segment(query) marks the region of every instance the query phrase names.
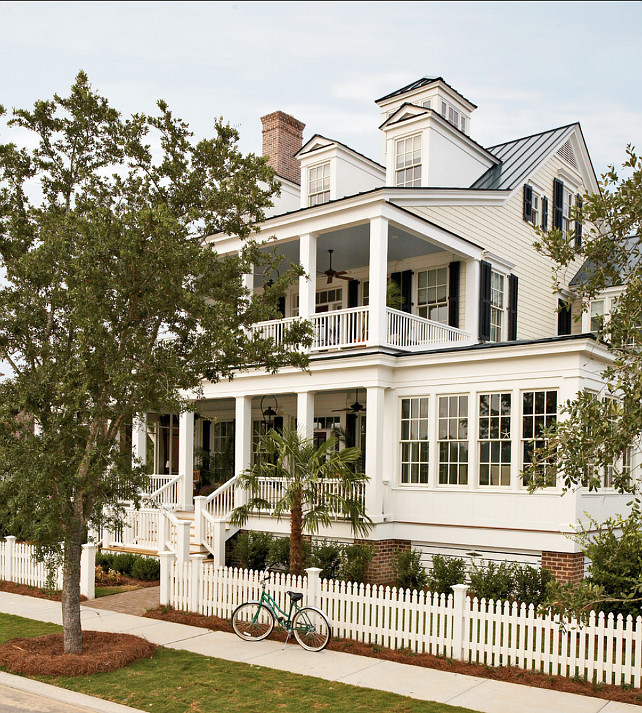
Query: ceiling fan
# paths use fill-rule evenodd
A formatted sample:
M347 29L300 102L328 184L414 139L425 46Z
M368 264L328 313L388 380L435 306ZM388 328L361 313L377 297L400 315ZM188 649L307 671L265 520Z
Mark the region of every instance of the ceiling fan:
M355 392L355 399L354 403L349 406L346 406L346 408L333 410L333 412L345 412L355 414L361 413L361 412L365 413L366 409L364 405L359 402L358 397L358 388Z
M348 281L352 281L355 279L347 275L347 271L337 271L332 268L332 255L334 251L333 249L328 249L329 257L329 269L320 274L327 275L327 284L332 284L334 278L336 278Z

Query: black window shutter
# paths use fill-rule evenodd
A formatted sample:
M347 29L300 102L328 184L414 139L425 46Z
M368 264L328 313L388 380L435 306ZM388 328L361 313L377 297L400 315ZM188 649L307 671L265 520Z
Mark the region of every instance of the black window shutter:
M391 279L399 288L401 295L401 303L400 310L404 312L410 313L412 306L412 270L408 270L401 272L395 272L391 274Z
M286 301L284 296L282 296L278 298L277 305L277 312L282 316L280 317L285 317L285 307Z
M359 306L358 302L359 296L359 286L360 282L355 279L348 283L348 308L355 308Z
M582 212L583 202L582 197L578 194L576 197L576 210L575 233L575 247L580 248L582 244Z
M571 308L571 304L561 298L558 302L558 335L571 335L571 323L572 319Z
M533 193L532 187L528 185L524 185L523 190L523 216L524 220L528 222L532 222Z
M563 225L563 210L564 188L563 182L558 179L554 179L553 184L553 228L562 230Z
M212 422L206 419L202 422L202 442L203 450L209 453L210 449L211 437L211 430Z
M279 416L275 416L274 419L274 430L278 433L283 433L284 424L284 420L283 417Z
M542 220L541 227L544 231L548 230L548 197L542 197Z
M516 275L510 274L508 278L508 288L509 292L508 297L508 339L509 341L517 339L517 319L518 297L518 279Z
M448 325L452 327L459 328L459 302L460 280L460 267L461 263L457 261L449 263L449 285L448 308Z
M346 447L354 447L356 444L357 418L357 414L352 413L348 413L346 416L345 443Z
M480 284L479 307L479 339L482 341L490 341L491 312L491 263L484 261L480 261Z

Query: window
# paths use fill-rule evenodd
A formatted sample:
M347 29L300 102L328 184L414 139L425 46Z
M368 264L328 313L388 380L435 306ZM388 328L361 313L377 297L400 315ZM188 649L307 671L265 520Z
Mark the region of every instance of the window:
M169 415L165 414L159 416L158 421L155 425L156 457L156 473L167 475L175 475L178 473L179 453L179 419L178 415Z
M316 294L316 313L335 310L343 309L343 295L342 288L335 288L319 291Z
M421 185L421 138L419 134L408 138L397 140L395 147L395 182L396 186L409 187L416 187Z
M573 204L573 193L564 186L563 193L562 218L562 232L564 236L571 235L571 216Z
M468 478L468 396L440 396L438 402L438 436L439 458L439 484L450 485L467 485Z
M427 397L403 398L401 402L401 484L428 484L429 448L428 435L429 415L429 400Z
M448 324L448 269L445 267L417 272L417 310L419 316L444 324Z
M208 465L214 476L216 482L222 482L227 480L234 475L234 421L216 421L210 425L210 439L209 458L203 458L204 465Z
M491 275L491 283L490 338L490 342L501 342L504 331L504 318L506 301L505 296L505 276L492 270Z
M510 486L511 456L511 393L498 393L496 394L480 394L479 399L479 486Z
M590 331L595 332L600 332L603 328L605 313L605 304L604 300L593 300L590 304Z
M308 184L309 206L314 206L330 201L330 163L325 163L320 165L309 168L308 179Z
M542 436L543 430L557 422L557 391L550 391L529 391L523 393L522 410L522 467L528 466L531 462L533 451L546 445L546 441ZM542 465L537 473L542 479L545 486L554 486L556 482L555 466L551 463ZM524 477L524 484L528 485L530 481Z
M431 100L429 99L421 101L421 105L422 107L430 109L431 107Z

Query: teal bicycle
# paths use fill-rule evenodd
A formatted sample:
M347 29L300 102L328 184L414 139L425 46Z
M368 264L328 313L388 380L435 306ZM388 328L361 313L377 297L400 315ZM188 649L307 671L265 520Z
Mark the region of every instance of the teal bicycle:
M304 594L287 591L290 602L289 613L282 610L274 599L266 590L266 585L272 575L266 571L261 579L262 591L260 600L244 602L236 608L232 616L233 631L242 639L248 641L260 641L269 636L276 625L287 633L284 649L291 634L305 650L316 652L324 650L331 639L331 625L325 614L317 608L308 606L300 607Z

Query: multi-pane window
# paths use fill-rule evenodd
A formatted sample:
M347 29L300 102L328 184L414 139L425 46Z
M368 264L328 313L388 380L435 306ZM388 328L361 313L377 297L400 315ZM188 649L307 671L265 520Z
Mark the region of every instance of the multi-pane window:
M511 393L497 393L495 394L480 394L479 401L479 483L482 486L510 486L511 458Z
M321 204L330 201L330 163L325 163L320 165L309 168L308 181L309 206L313 206Z
M409 187L421 186L421 138L419 134L408 138L397 140L395 148L395 182L396 186Z
M401 484L428 484L429 452L429 399L425 396L415 398L402 398L401 403Z
M439 484L450 485L464 485L468 483L468 396L464 395L439 396L438 403L438 436L439 458Z
M545 446L547 442L542 435L544 430L555 423L557 419L557 391L551 390L549 391L529 391L523 393L522 402L522 467L528 466L531 462L534 450ZM554 486L556 482L556 471L553 463L542 463L535 472L545 486ZM528 484L531 480L524 477L524 483Z
M592 332L600 332L603 326L605 311L605 304L604 300L593 300L590 304L590 328Z
M533 190L532 193L531 221L533 225L538 226L540 225L541 217L541 200L539 194Z
M418 312L419 316L426 318L445 324L448 322L448 271L446 267L417 272L417 298Z
M505 309L505 277L497 272L491 271L491 319L490 342L498 342L502 340Z
M316 312L324 312L342 309L343 305L342 300L342 288L335 288L319 291L316 294Z
M571 228L571 218L573 203L573 193L564 186L563 193L562 216L562 232L565 236L570 234Z
M234 474L234 421L217 421L212 424L210 431L210 442L209 465L215 477L215 482L221 482L231 478Z

